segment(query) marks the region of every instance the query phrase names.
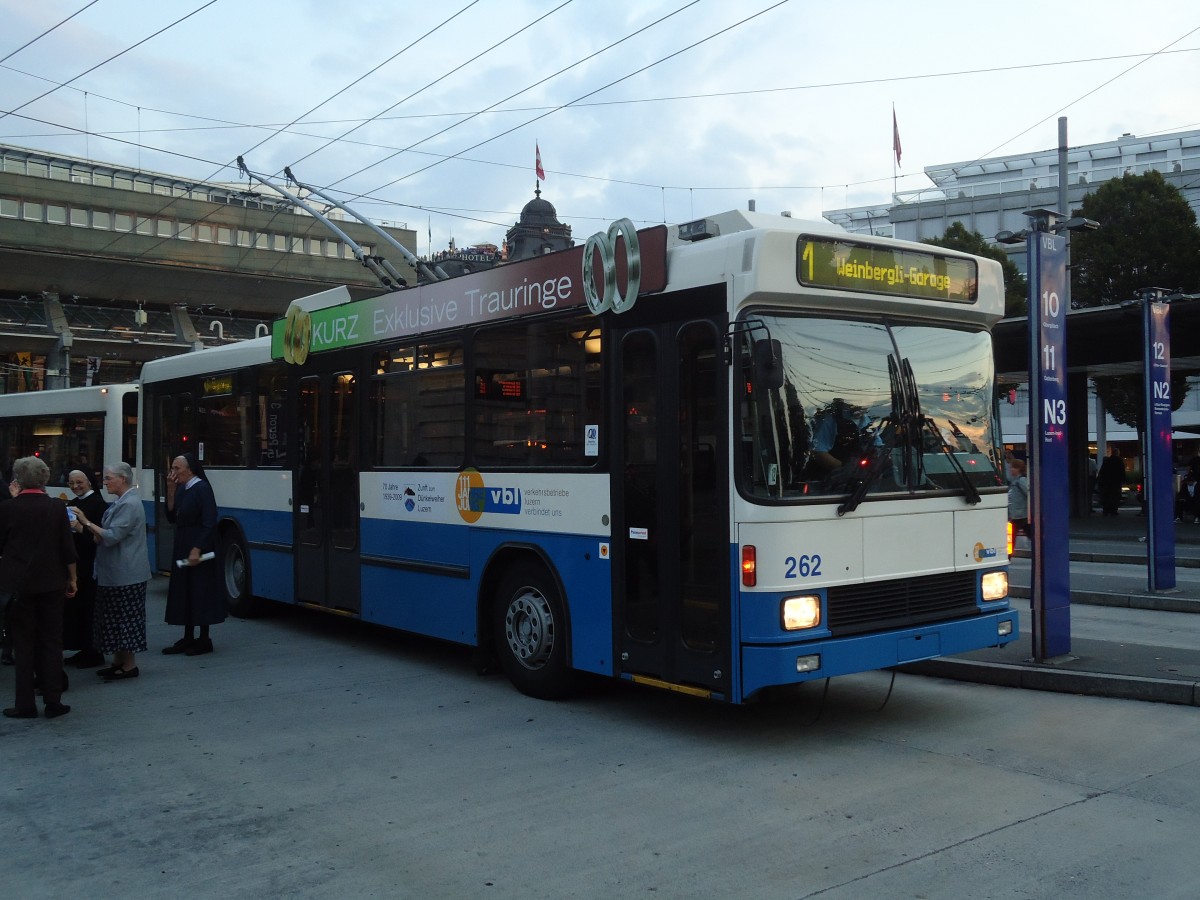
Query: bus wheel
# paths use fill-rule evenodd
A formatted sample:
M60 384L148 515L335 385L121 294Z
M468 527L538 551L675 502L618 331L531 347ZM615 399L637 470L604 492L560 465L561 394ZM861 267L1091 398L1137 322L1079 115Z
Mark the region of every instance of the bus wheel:
M500 582L495 599L493 629L500 662L510 680L523 693L541 699L557 699L569 693L574 685L574 673L567 664L567 636L562 601L550 576L539 566L520 564L511 569Z
M231 614L240 618L250 618L261 614L263 603L251 594L247 552L244 543L235 532L230 531L222 534L220 538L220 552L221 580L227 607Z

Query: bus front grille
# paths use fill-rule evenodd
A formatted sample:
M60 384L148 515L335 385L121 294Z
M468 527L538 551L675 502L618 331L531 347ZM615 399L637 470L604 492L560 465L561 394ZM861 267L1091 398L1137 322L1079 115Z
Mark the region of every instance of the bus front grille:
M833 635L838 636L913 626L935 621L966 617L979 613L976 598L976 572L968 571L906 578L887 581L829 588L827 600L828 624Z

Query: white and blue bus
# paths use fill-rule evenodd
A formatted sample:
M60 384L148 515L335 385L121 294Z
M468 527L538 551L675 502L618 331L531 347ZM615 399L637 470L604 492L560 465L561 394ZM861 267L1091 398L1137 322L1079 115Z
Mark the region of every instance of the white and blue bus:
M67 484L69 472L76 469L89 473L97 489L102 489L101 471L105 464L121 461L134 465L136 461L138 388L133 383L0 394L0 446L4 454L2 464L4 477L11 475L12 463L19 458L32 455L40 457L50 468L49 492L65 499L71 496ZM111 503L114 497L105 495Z
M269 338L147 363L143 370L142 485L162 567L171 555L161 503L169 457L189 447L203 460L221 508L219 561L232 610L249 614L264 600L295 604L473 646L499 663L521 691L544 698L563 695L579 672L591 672L737 703L767 688L1009 643L1017 637L1017 613L1007 605L1006 494L997 424L991 330L1004 311L1000 266L993 261L919 244L849 235L829 224L733 212L675 227L636 231L624 220L581 247L352 303L343 290L295 302Z

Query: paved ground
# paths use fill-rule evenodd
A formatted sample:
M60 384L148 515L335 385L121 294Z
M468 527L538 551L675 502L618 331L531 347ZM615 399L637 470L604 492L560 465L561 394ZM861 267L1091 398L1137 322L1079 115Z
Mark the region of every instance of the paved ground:
M567 702L547 703L521 696L501 676L477 677L467 650L298 609L214 627L215 654L191 659L157 653L178 635L162 623L165 580L155 578L148 606L150 651L140 657L140 679L107 685L88 672L74 672L68 717L0 722L0 896L17 900L76 898L380 898L516 900L637 897L691 900L861 900L865 898L1116 900L1197 897L1196 835L1200 832L1200 709L1004 688L899 673L888 703L889 672L866 673L778 693L751 707L730 707L609 681L591 680ZM0 696L11 697L12 669L0 669ZM1131 612L1096 607L1105 616Z
M1115 518L1094 517L1070 522L1072 629L1071 653L1063 658L1034 663L1030 615L1022 613L1022 639L1000 648L929 661L909 667L910 671L965 680L1027 688L1200 706L1200 614L1200 559L1200 525L1177 523L1177 586L1170 591L1150 592L1146 567L1145 519L1130 509ZM1014 604L1023 609L1028 602L1030 580L1029 559L1014 558L1010 576ZM1123 610L1119 621L1109 617L1109 628L1097 628L1096 606Z

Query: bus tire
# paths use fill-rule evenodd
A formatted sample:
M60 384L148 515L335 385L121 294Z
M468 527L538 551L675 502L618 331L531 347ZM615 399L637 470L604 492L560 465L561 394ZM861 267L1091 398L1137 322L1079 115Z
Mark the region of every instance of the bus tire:
M524 561L510 568L498 584L493 609L493 634L501 666L515 687L526 695L541 699L558 699L570 693L574 686L575 674L568 664L568 637L563 603L554 580L543 567Z
M232 615L239 618L251 618L262 614L264 603L252 595L248 553L243 540L232 528L222 532L219 539L219 561L221 568L221 583L227 608Z

